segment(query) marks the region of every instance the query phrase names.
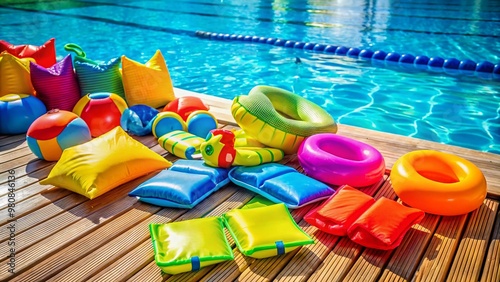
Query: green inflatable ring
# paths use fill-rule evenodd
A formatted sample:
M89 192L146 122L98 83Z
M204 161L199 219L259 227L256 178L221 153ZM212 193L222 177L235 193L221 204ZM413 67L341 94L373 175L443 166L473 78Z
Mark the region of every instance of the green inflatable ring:
M231 111L235 120L242 129L250 136L256 139L260 142L270 147L281 149L288 154L296 153L300 145L305 138L312 135L320 133L337 133L337 125L332 117L326 111L316 104L298 95L280 88L265 86L256 86L245 96L239 96L234 99L232 104Z

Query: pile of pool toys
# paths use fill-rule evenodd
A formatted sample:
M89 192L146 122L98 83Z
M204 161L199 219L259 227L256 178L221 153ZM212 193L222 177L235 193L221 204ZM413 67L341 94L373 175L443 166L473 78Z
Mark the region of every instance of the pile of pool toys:
M234 255L225 235L224 228L228 229L241 253L256 258L263 258L287 253L300 246L315 243L290 217L289 209L298 209L316 202L322 202L306 214L305 221L323 231L338 236L347 236L353 241L368 248L387 250L396 248L414 224L418 224L426 213L447 216L465 214L480 208L486 196L487 186L483 173L472 163L455 155L431 150L417 150L400 157L394 164L390 177L395 193L406 205L384 198L376 199L362 191L382 182L387 169L384 157L374 146L337 134L337 125L332 116L319 106L304 98L283 89L269 86L256 86L246 95L236 96L230 110L241 130L222 129L206 104L195 96L175 97L167 66L159 49L145 65L125 57L111 59L108 63L98 63L87 58L82 48L72 43L65 45L65 49L74 53L57 62L52 38L42 46L24 45L15 46L0 40L0 134L26 134L27 145L38 159L57 162L47 177L40 183L69 189L90 199L97 197L129 181L154 172L159 173L140 184L128 194L142 202L164 207L190 209L230 182L263 197L268 203L247 205L218 217L210 217L166 224L150 224L156 263L167 273L173 274L196 270L207 265L233 259ZM181 159L172 163L130 136L154 135L161 147ZM305 173L279 163L287 155L295 155ZM190 246L171 239L191 241ZM208 236L210 241L200 240Z

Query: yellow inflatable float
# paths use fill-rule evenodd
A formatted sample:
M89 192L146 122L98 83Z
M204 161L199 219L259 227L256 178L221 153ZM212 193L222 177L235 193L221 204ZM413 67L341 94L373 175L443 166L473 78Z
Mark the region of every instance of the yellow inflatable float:
M306 137L319 133L337 133L337 126L333 118L324 109L310 101L300 96L285 90L279 88L267 86L255 86L247 96L239 96L234 99L231 109L233 117L238 124L246 133L269 147L281 149L287 154L292 154L297 152L300 145Z

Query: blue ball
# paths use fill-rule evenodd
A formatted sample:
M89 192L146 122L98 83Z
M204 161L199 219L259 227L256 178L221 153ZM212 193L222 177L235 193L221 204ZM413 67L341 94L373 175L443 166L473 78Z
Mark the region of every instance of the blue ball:
M448 58L450 59L446 59L443 64L443 68L448 69L458 69L460 64L460 61L458 59L454 58Z
M294 48L299 49L303 49L303 48L305 44L304 42L297 42L294 44Z
M478 63L476 68L476 72L479 72L492 73L495 67L496 66L492 63L487 61L482 62Z
M267 45L268 44L274 45L277 39L275 38L268 38L266 41Z
M359 54L359 57L365 59L370 59L372 58L374 53L373 51L368 49L363 49L365 50L361 50Z
M324 51L324 50L326 47L326 45L324 44L316 44L313 49L315 51L320 52Z
M329 53L335 53L335 52L337 48L337 46L331 45L327 45L324 50L324 52Z
M399 60L401 56L401 55L395 52L391 52L386 55L385 60L389 62L399 62Z
M276 46L283 46L285 44L285 40L281 39L277 39L274 44Z
M149 106L138 104L125 109L121 116L120 123L121 126L124 130L133 135L140 136L151 134L152 130L152 125L159 111Z
M297 41L293 41L289 40L285 42L284 46L288 48L293 48L296 42Z
M429 67L434 68L442 68L444 63L444 59L440 57L431 57L429 60L428 65Z
M303 49L308 50L313 50L313 49L316 44L314 43L305 43L303 47Z
M399 60L399 63L406 64L413 64L415 60L415 56L414 56L411 54L402 54Z
M346 55L350 57L358 57L361 51L359 48L354 48L354 47L349 49Z
M378 51L375 51L372 57L372 59L379 60L385 60L385 58L387 55L387 53L386 52L381 50L376 50Z
M340 46L336 49L335 54L338 55L346 55L349 49L350 48L348 48L344 46Z

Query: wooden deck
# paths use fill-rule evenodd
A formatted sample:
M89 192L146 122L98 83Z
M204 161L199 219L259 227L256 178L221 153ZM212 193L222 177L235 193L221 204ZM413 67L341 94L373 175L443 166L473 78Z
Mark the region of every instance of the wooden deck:
M364 248L351 242L348 238L333 236L319 231L301 219L315 204L291 212L302 228L315 239L316 244L306 246L285 255L260 260L242 256L231 240L236 260L203 268L196 272L170 276L162 273L155 263L148 227L148 223L163 223L207 216L217 216L243 205L256 196L251 192L230 184L215 193L191 210L162 208L142 203L126 195L135 186L151 176L141 177L92 200L63 189L38 184L40 180L46 177L55 163L37 160L28 148L23 135L0 136L0 281L236 281L452 281L500 281L500 221L499 210L500 188L500 156L431 142L340 125L338 133L373 145L384 154L388 170L403 153L419 149L435 149L456 154L472 161L482 169L488 181L488 197L479 209L466 215L450 217L426 215L423 221L411 229L400 246L393 251L378 251ZM234 126L229 110L229 100L200 95L211 106L211 110L227 128ZM383 181L363 191L377 197L397 198L386 176ZM136 138L141 142L171 161L176 160L159 146L152 136ZM8 196L7 175L15 175L15 197ZM287 156L282 162L299 169L296 156ZM176 96L194 94L176 88ZM15 199L15 210L8 211L9 200ZM15 216L15 222L8 216L11 211ZM8 271L15 266L15 275Z

